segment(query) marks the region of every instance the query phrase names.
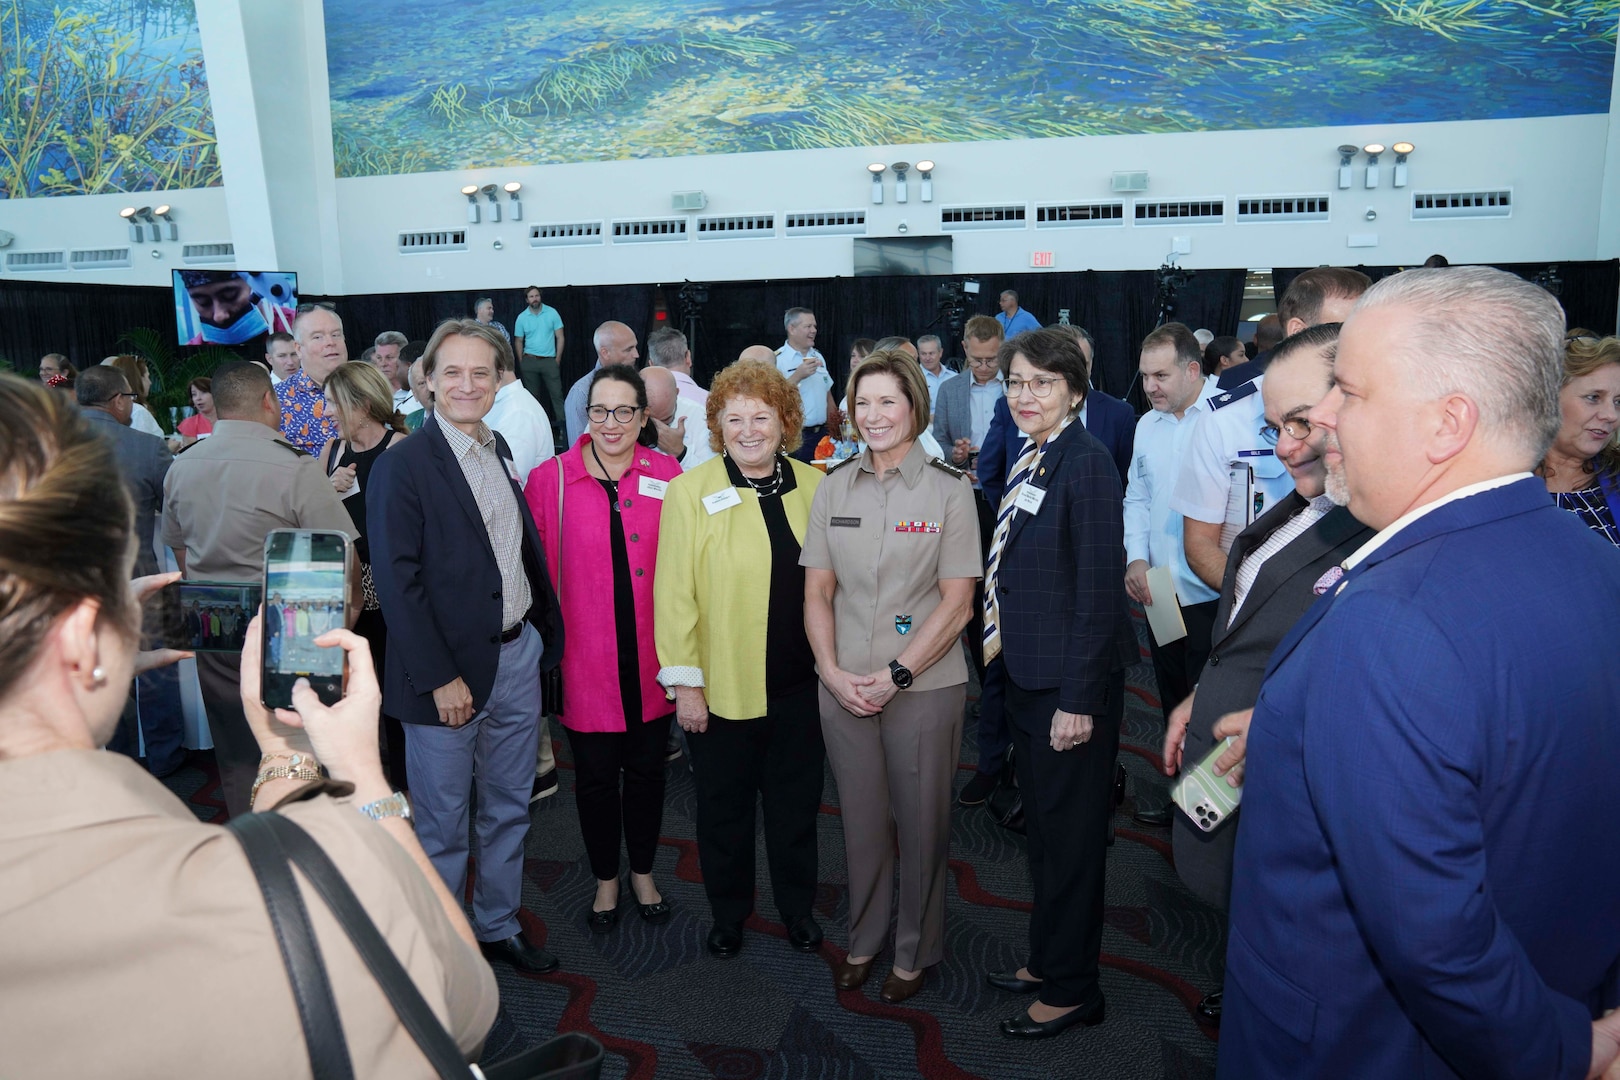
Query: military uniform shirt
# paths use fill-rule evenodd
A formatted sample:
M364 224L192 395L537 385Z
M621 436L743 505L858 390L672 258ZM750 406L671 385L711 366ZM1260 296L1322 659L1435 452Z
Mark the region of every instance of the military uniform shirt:
M880 479L874 471L869 450L830 472L815 494L800 561L803 567L834 571L837 581L833 604L837 664L844 670L862 675L885 670L940 603L940 580L982 577L983 564L973 491L964 474L928 456L920 444L915 442L899 467ZM967 668L962 650L953 646L932 667L914 674L913 690L934 690L967 682Z
M273 429L254 421L222 420L216 423L213 435L177 456L165 480L162 542L170 548L186 550L186 575L189 579L254 582L262 580L264 540L269 531L282 528L310 529L345 533L352 539L358 535L350 516L316 460L292 447Z

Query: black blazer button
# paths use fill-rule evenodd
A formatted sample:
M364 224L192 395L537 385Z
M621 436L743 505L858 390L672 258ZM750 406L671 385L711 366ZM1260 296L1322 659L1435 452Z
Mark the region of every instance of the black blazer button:
M629 537L630 542L638 542L639 538L638 534L632 533Z
M1209 666L1216 667L1220 665L1221 659L1218 654L1212 654L1208 659Z
M497 600L501 600L501 591L496 591L492 593L492 599Z
M489 638L491 644L499 644L500 637L499 633L495 635L491 635L490 640Z

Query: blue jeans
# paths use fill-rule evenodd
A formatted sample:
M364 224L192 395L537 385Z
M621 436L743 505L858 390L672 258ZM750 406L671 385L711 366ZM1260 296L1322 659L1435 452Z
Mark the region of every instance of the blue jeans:
M520 933L516 914L521 904L524 843L529 827L529 802L540 735L541 697L539 662L543 650L541 636L529 623L517 639L502 646L494 686L482 710L459 729L433 724L405 724L407 765L418 838L453 896L464 897L468 865L469 808L475 779L478 786L477 844L478 874L473 897L473 930L480 941L501 941Z

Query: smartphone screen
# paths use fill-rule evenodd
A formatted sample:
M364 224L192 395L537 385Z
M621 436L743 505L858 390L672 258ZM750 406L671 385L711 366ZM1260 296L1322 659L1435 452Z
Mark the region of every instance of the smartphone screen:
M261 695L263 703L269 708L291 708L291 689L299 678L307 679L321 701L331 706L343 697L346 670L344 651L339 647L322 648L313 641L327 631L346 626L347 577L349 542L345 534L302 530L274 530L267 536L265 549L264 610Z
M159 647L197 652L241 652L248 623L259 607L262 587L259 583L196 581L178 581L165 586L157 596Z

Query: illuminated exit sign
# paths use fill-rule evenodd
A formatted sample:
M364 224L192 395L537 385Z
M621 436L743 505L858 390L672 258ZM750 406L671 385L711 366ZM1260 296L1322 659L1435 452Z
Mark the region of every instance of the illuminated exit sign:
M1032 268L1052 268L1054 265L1054 257L1053 252L1047 251L1037 251L1031 253L1031 260L1030 264Z

